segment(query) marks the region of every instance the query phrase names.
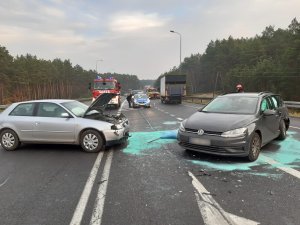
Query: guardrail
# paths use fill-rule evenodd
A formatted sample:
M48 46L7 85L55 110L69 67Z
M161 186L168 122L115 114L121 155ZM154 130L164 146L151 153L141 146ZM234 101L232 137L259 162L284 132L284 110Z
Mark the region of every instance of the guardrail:
M300 109L300 102L290 101L284 101L285 105L289 108L294 109Z
M186 96L182 99L187 100L191 100L191 102L195 102L199 103L200 101L200 104L205 104L213 99L214 98L208 97L198 97L190 96ZM292 101L284 101L285 105L290 109L300 109L300 102Z
M214 98L208 97L198 97L190 96L186 96L182 99L185 100L191 100L193 102L199 102L199 100L201 104L204 103L205 103L205 104L213 99Z

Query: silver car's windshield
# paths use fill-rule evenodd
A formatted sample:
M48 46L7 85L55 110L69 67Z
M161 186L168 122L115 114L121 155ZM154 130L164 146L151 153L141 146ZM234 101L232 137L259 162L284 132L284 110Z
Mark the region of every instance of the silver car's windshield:
M223 96L215 99L200 111L207 112L219 113L240 114L254 114L256 111L258 102L258 98L257 97L237 96Z
M62 105L72 112L75 116L80 117L82 117L88 108L88 106L80 102L76 101L72 101L68 102L62 103Z

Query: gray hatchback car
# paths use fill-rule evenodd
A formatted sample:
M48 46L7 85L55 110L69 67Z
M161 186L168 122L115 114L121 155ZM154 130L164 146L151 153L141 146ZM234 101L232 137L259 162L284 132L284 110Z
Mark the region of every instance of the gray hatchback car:
M177 137L179 145L186 149L201 152L218 155L225 155L246 157L251 161L255 161L258 157L262 146L277 138L281 140L285 139L290 122L287 109L282 99L279 95L267 92L259 93L236 93L223 95L216 98L202 109L192 115L181 123L179 128Z
M105 93L99 97L89 106L75 100L65 100L61 99L37 100L14 103L0 114L0 137L1 147L9 151L17 149L20 143L39 143L62 144L74 144L81 145L82 149L87 152L99 152L103 147L119 143L126 141L129 135L129 123L127 118L122 114L115 115L107 114L104 110L108 103L115 94Z

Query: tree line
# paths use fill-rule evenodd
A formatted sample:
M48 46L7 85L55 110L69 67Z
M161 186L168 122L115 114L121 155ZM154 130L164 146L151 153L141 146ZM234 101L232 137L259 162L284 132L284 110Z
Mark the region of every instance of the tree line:
M93 70L84 70L81 66L77 65L73 66L70 60L63 60L59 59L49 60L39 59L35 56L28 54L15 57L11 56L6 48L0 45L0 105L7 104L18 101L37 99L56 98L64 98L73 99L85 97L91 97L91 93L88 89L88 84L96 78L97 73ZM103 77L115 77L121 84L122 90L135 89L140 88L140 81L136 75L110 73L98 74Z
M158 77L154 85L159 87L159 81L162 76L168 74L187 74L187 82L188 94L196 93L213 92L226 93L235 91L235 86L240 82L244 87L246 92L251 92L270 91L281 94L285 100L289 100L300 101L300 24L295 17L291 22L287 29L279 29L275 30L273 25L266 27L262 34L251 38L244 38L234 39L231 36L227 39L211 41L203 54L194 54L189 57L185 58L179 67L175 67Z

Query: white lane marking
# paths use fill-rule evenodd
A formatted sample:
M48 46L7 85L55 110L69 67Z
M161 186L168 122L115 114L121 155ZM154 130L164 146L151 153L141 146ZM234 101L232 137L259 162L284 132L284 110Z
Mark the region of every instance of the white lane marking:
M94 165L91 171L82 193L80 199L78 203L72 219L70 223L70 225L80 225L83 215L85 211L86 207L92 188L95 181L96 176L98 172L99 167L103 156L103 152L100 152L97 157L95 161Z
M289 174L296 177L296 178L300 179L300 173L299 171L292 168L287 167L283 165L279 162L276 161L271 158L268 157L264 155L260 156L262 160L263 160L269 164Z
M300 131L300 128L299 127L289 126L290 127L295 129L299 129Z
M175 118L178 120L182 121L184 119L180 118Z
M101 182L99 186L97 197L95 201L95 205L93 211L92 217L90 223L90 225L100 225L102 220L102 216L104 207L105 200L109 177L111 165L112 163L113 152L111 149L108 154L107 158L102 175L101 180Z
M175 115L174 114L170 114L170 116L175 117Z
M10 177L7 177L4 182L1 183L0 186L1 187L5 185L9 178Z
M189 171L188 172L189 175L192 179L192 183L194 187L198 193L195 193L196 197L196 200L203 219L205 225L241 225L239 224L248 225L255 225L259 224L258 222L254 221L228 213L222 209L220 205L216 202L210 194L195 176Z

